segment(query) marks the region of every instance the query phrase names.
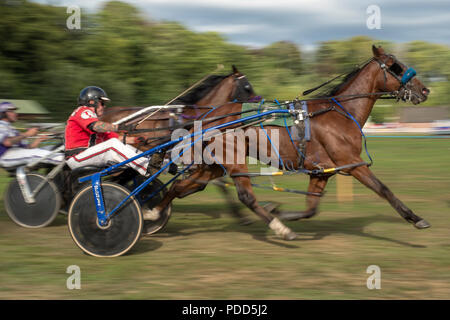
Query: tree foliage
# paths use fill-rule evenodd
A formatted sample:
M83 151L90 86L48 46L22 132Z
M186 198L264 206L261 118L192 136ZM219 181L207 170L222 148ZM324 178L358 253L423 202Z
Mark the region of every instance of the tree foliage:
M329 41L320 43L312 59L303 59L304 54L296 44L286 41L277 42L257 50L231 44L221 35L214 32L196 33L175 22L158 22L145 17L137 8L119 1L108 2L96 13L81 12L81 30L68 30L66 24L68 15L65 7L50 6L21 0L0 0L0 97L12 99L34 99L52 111L55 119L64 120L74 108L79 91L85 86L94 85L103 87L116 105L126 106L160 104L167 102L195 82L215 70L218 64L224 64L230 73L232 63L248 76L258 94L268 99L292 99L300 92L334 75L350 71L356 65L371 57L371 47L373 43L383 45L387 51L395 53L418 70L419 76L439 80L432 85L442 91L447 90L450 73L450 51L447 46L418 41L400 45L364 37L357 37L340 41ZM446 96L434 102L440 104L450 102Z

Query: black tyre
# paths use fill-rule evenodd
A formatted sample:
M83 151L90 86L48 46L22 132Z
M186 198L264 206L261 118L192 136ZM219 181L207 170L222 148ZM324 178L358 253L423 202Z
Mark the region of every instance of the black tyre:
M168 222L171 215L172 207L171 203L161 212L151 211L160 203L167 192L167 187L163 188L150 199L145 201L151 194L161 188L164 184L159 180L155 179L140 192L136 197L139 201L141 203L144 220L144 225L142 233L146 235L151 235L161 230ZM140 185L147 179L141 175L134 177L136 184ZM131 192L135 187L132 181L131 181L125 185ZM150 219L146 219L146 217L150 217Z
M4 198L5 208L10 218L17 224L23 227L30 228L39 228L44 227L53 222L56 217L61 206L61 197L57 187L52 181L46 181L43 175L32 173L26 175L28 183L32 192L39 185L44 181L45 181L43 186L35 196L35 203L26 203L23 196L17 179L12 180L5 192Z
M68 225L70 233L74 241L84 252L97 257L113 257L122 255L131 249L138 240L142 232L143 222L140 206L136 199L133 197L126 203L122 207L117 213L112 216L107 226L101 227L98 222L97 214L92 187L91 185L87 185L78 192L73 199L68 212ZM130 193L127 189L117 184L110 182L102 182L102 188L103 198L106 212L109 212L119 204Z

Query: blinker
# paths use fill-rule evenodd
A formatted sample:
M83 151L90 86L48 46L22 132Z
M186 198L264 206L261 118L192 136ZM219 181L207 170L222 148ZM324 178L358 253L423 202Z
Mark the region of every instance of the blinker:
M393 63L395 64L392 64L389 68L392 72L398 76L400 76L403 71L402 67L397 63Z
M404 85L410 81L416 74L416 71L412 68L408 68L404 74L401 79L401 83Z

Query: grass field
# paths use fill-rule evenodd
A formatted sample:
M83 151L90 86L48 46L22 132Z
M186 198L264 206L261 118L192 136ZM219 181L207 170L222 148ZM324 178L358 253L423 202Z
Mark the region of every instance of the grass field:
M354 180L354 202L336 202L336 179L331 179L321 205L321 214L309 220L286 223L300 236L290 243L279 239L255 216L255 223L249 226L241 226L227 212L226 204L214 186L209 186L206 191L174 202L173 215L165 229L153 236L143 237L129 253L121 257L108 259L96 258L83 254L70 237L64 216L59 216L51 226L36 230L20 228L6 216L2 201L0 212L0 299L446 299L450 298L450 142L446 139L387 139L369 138L369 148L375 161L372 171L413 211L431 223L431 229L418 230L403 220L388 204ZM299 195L262 190L255 190L260 201L275 201L283 203L283 208L304 208L304 197ZM378 265L381 270L381 290L369 290L366 286L367 275L366 270L369 265ZM66 289L67 269L69 265L78 265L81 270L81 290ZM306 190L307 176L290 176L275 179L280 186ZM5 189L8 179L4 173L1 177L1 192ZM247 209L243 209L249 216L254 217ZM255 182L266 182L263 177Z

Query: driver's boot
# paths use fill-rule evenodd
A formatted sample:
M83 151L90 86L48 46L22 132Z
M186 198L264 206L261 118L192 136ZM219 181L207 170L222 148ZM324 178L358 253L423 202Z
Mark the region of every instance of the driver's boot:
M164 160L165 155L165 151L161 151L153 154L152 157L151 157L147 167L147 174L148 176L152 176L161 169L162 164Z

